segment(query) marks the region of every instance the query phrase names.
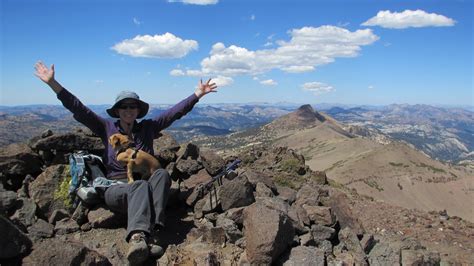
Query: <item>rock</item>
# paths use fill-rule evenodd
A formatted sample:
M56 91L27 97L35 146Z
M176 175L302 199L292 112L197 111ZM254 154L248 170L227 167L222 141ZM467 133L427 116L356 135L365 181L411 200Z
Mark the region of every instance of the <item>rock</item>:
M176 153L168 149L163 149L155 153L155 156L159 161L162 167L165 167L170 163L176 160Z
M350 253L356 265L367 265L365 258L365 253L360 244L359 240L356 235L349 227L345 227L344 229L340 230L338 235L340 244L334 248L336 253Z
M189 158L190 159L183 159L177 160L176 164L176 168L182 173L186 174L189 176L190 176L197 173L199 170L203 168L201 164L199 164L199 162L193 159Z
M30 226L35 223L36 219L36 215L37 207L35 203L32 199L24 198L20 198L19 201L19 207L11 218L11 220L15 222L16 224L20 223L24 226L26 227Z
M401 250L401 261L402 265L412 266L419 265L440 265L441 260L440 255L438 252L431 252L424 250Z
M199 156L199 147L192 143L187 143L182 145L181 146L179 150L178 150L176 154L177 156L177 161L184 159L186 159L197 160Z
M228 218L235 222L238 226L242 227L243 225L243 214L245 207L240 207L236 208L233 208L228 210L223 214L225 218Z
M209 182L212 178L205 169L201 169L198 173L191 176L183 182L182 196L181 196L188 206L194 206L194 203L210 191L206 190L203 186L203 189L197 189L198 185L203 185Z
M17 190L21 187L23 179L29 174L36 176L40 173L43 163L39 155L36 153L29 147L25 144L19 144L15 143L7 146L0 150L0 178L7 189L13 190Z
M34 240L36 240L44 238L49 238L53 237L54 233L54 226L51 224L47 222L42 219L38 219L32 226L28 227L28 235Z
M224 244L225 244L226 237L225 230L221 227L211 227L213 228L209 228L204 232L202 240L203 239L205 242L218 245L221 246Z
M296 199L296 194L297 192L293 189L288 187L278 186L277 185L278 197L281 198L287 202L291 205Z
M333 226L335 222L335 218L332 214L331 209L330 207L318 206L313 206L305 204L303 204L302 207L306 212L310 221L317 224L328 226Z
M123 224L121 217L117 216L116 214L109 210L103 208L99 208L92 210L89 211L87 215L89 223L91 224L92 228L114 228Z
M295 233L288 216L277 210L269 208L260 202L257 202L247 207L244 211L244 235L246 239L246 246L247 258L251 264L270 264L278 258L292 242Z
M30 239L22 232L10 221L6 218L0 214L0 259L5 259L12 258L17 256L26 254L32 247L32 243Z
M310 184L304 184L298 191L296 195L296 199L294 204L301 206L304 204L312 206L318 206L320 202L320 194L318 188L308 185Z
M17 206L17 193L16 193L12 191L0 191L0 214L12 213L15 209Z
M102 255L86 247L81 243L69 240L49 239L37 244L30 255L23 260L23 265L100 265L111 265L108 259Z
M77 150L86 150L92 153L97 154L103 154L104 146L100 138L88 136L87 134L75 132L73 133L59 134L50 136L43 138L31 143L31 148L35 150L53 150L58 151L69 152Z
M67 179L68 173L66 165L54 165L45 169L45 171L38 176L31 184L30 190L32 198L38 206L43 219L44 218L49 217L55 209L67 209L69 200L68 194L68 181Z
M237 225L233 220L219 216L218 217L216 222L216 226L224 229L226 238L227 238L228 242L233 243L234 243L239 239L243 237L243 233L239 230Z
M53 212L50 216L48 220L49 223L53 225L55 225L57 221L63 220L65 218L69 218L70 216L66 209L57 209L53 211Z
M23 181L22 183L22 187L18 190L18 197L28 198L32 197L30 195L30 189L29 189L31 182L33 182L35 178L30 175L27 175Z
M313 237L311 233L307 233L300 236L300 245L305 246L314 246L317 244L314 241Z
M175 162L171 162L166 166L166 170L167 170L172 180L175 181L185 179L189 176L187 176L179 171L176 167L176 163Z
M333 228L320 225L316 224L315 224L311 226L311 230L310 231L313 236L314 241L315 240L317 246L318 244L325 240L331 240L335 236L336 230Z
M247 177L239 176L233 179L226 183L221 186L218 193L218 197L221 203L222 210L225 211L232 208L247 206L255 201L253 194L253 190L252 185L248 182Z
M201 150L200 153L200 157L203 165L207 172L212 176L214 176L221 172L225 167L226 165L224 160L220 156L213 152L209 150Z
M324 252L319 249L315 247L297 246L299 247L292 248L288 256L288 259L282 264L285 266L325 266L325 257Z
M169 134L162 131L161 133L160 131L161 136L158 138L154 139L153 143L153 147L154 151L169 150L175 153L176 152L180 149L179 143Z
M319 244L318 242L317 247L323 251L324 251L326 257L327 257L333 254L333 246L331 242L327 240L321 240L323 241L319 241Z
M263 183L275 193L277 192L277 188L272 178L266 174L261 172L250 169L248 169L241 175L246 177L249 182L251 183L255 189L258 183Z
M376 244L370 252L368 256L368 259L369 265L400 265L401 261L400 260L401 253L399 248L394 245L391 245L387 243L386 243L381 242Z
M208 194L203 197L202 199L198 200L194 206L194 214L195 218L199 219L203 217L205 213L206 214L212 212L216 210L221 206L221 202L219 200L218 195L220 187L215 190L211 190Z
M363 249L366 254L369 254L372 248L373 248L376 243L376 242L373 235L371 234L364 234L364 235L360 242Z
M363 228L362 224L356 216L352 213L351 206L349 199L344 193L334 190L333 190L329 199L327 203L336 217L340 225L341 229L346 227L350 227L353 231L355 233L359 236L363 236L365 232L364 228Z
M274 195L271 189L267 187L264 183L260 182L258 183L257 183L255 191L255 197L273 197Z
M75 220L76 221L78 225L83 225L81 224L87 223L88 219L87 215L89 210L88 208L82 205L82 203L80 203L76 208L73 213L71 217L71 219Z
M54 230L57 235L61 235L73 233L79 231L80 228L76 221L75 221L72 219L66 218L62 220L57 222L54 228Z

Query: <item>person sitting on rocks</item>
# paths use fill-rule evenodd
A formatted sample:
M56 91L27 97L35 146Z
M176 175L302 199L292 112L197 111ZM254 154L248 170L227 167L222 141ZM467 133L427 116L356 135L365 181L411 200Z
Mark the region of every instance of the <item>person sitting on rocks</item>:
M168 127L175 121L191 111L200 98L211 92L217 92L217 85L209 80L205 83L199 82L198 86L194 93L169 109L152 119L144 119L138 122L137 119L143 118L149 110L149 104L141 100L135 92L125 91L119 93L112 107L105 111L113 118L118 118L118 120L106 119L98 115L88 108L75 96L56 81L54 65L49 68L40 61L35 64L36 76L48 85L56 93L58 98L66 108L72 112L74 119L86 126L101 139L105 147L103 158L107 171L107 178L126 181L126 169L117 162L115 152L108 141L109 137L117 132L127 135L135 145L135 148L153 155L153 139L160 137L159 132ZM125 183L109 187L104 194L105 204L113 211L127 213L127 234L126 239L129 243L129 249L127 253L127 258L131 264L138 264L146 260L150 253L150 248L147 243L150 233L158 227L164 226L164 212L171 183L169 173L164 169L157 169L148 180L138 180L129 184ZM155 245L151 250L154 255L162 254L163 250Z

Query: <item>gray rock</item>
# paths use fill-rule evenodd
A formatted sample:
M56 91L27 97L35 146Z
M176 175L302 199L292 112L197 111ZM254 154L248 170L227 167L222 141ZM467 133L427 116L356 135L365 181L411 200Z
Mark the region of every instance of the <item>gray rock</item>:
M238 226L243 226L243 214L245 207L239 207L237 208L233 208L228 210L223 214L225 218L228 218L235 222Z
M5 213L11 213L17 206L17 193L16 193L12 191L0 191L0 213L4 214Z
M438 252L432 252L425 250L401 250L401 261L402 265L412 266L421 265L440 265L441 260L440 255Z
M355 233L359 236L363 236L365 231L361 223L358 218L353 215L352 211L350 206L351 206L349 199L344 193L334 190L333 190L327 204L335 215L340 225L341 229L346 227L350 227L353 231Z
M122 218L118 216L114 213L109 210L103 208L99 208L92 210L89 211L87 215L89 223L91 224L92 228L114 228L118 226L123 224Z
M19 204L20 208L16 210L16 211L12 217L11 216L12 221L16 221L14 222L18 224L18 222L22 224L26 227L30 226L35 223L36 219L35 215L37 210L37 207L35 203L32 199L24 198L20 198L19 200Z
M373 235L371 234L364 234L364 235L361 241L360 242L363 249L366 254L369 254L371 250L374 246L376 244L376 240L375 240Z
M103 143L100 138L91 136L84 133L74 132L75 133L58 134L39 139L31 144L32 149L37 150L47 150L64 151L68 152L76 150L86 150L92 153L97 154L102 154L104 149Z
M395 245L391 245L387 243L380 242L376 244L370 252L368 258L369 265L400 265L401 261L400 260L401 253L400 248Z
M212 151L208 150L201 150L200 153L200 157L203 165L207 172L212 176L214 176L221 172L225 167L225 161L218 155Z
M199 156L199 147L192 143L186 143L182 145L181 146L179 150L178 150L176 154L177 156L177 160L188 159L188 158L192 160L197 160Z
M285 266L325 266L325 256L323 251L315 247L299 246L298 247L292 248L289 255L288 259L282 264Z
M349 253L357 265L367 265L365 257L365 253L356 235L349 227L345 227L344 229L340 230L338 235L340 243L334 249L334 253Z
M257 202L247 207L244 211L244 235L246 239L246 246L247 258L251 264L270 264L278 258L292 242L295 234L289 218L283 212L268 207L260 202Z
M23 259L23 265L112 265L107 258L97 252L86 247L81 243L69 240L62 240L51 238L37 244L31 254Z
M313 223L322 225L327 226L333 226L335 223L335 218L331 211L331 207L318 206L314 206L306 204L303 204L302 207L306 212L310 221Z
M221 203L222 210L225 211L234 208L241 207L249 205L255 201L253 194L253 190L252 186L248 181L246 177L239 176L222 185L219 189L218 193L218 197Z
M206 214L212 212L216 210L221 206L221 202L219 200L218 195L220 187L215 190L211 190L208 194L203 197L202 199L198 200L194 206L194 214L195 218L199 219L203 217Z
M32 247L32 243L30 239L22 232L10 221L6 218L0 215L0 259L5 259L12 258L17 256L26 254Z
M33 152L33 150L25 144L19 144L15 143L9 145L5 147L0 150L0 176L9 187L10 185L9 189L16 190L21 187L24 177L30 174L35 176L41 173L41 168L43 163L40 157L37 153Z
M28 235L34 240L36 240L44 238L51 238L54 234L54 226L51 224L47 222L42 219L38 219L32 226L28 228Z
M280 198L281 198L287 202L291 205L296 199L296 193L297 193L294 189L286 187L281 186L277 186L278 196Z
M264 184L269 188L275 193L277 192L277 188L272 178L266 174L261 172L250 169L247 169L242 175L246 177L249 182L251 183L254 188L256 188L256 185L260 182Z
M258 182L256 186L255 193L255 197L273 197L274 195L273 191L263 183L262 182Z
M66 218L62 220L57 222L54 228L54 230L57 235L61 235L68 234L76 232L80 230L80 228L76 221L75 221L72 219Z
M236 243L237 240L243 237L243 233L239 230L237 225L233 220L219 216L218 217L216 222L216 226L224 229L227 240L231 243Z
M336 230L333 228L320 225L316 224L315 224L311 226L311 232L315 241L317 245L322 241L327 240L331 240L335 236Z
M199 162L194 159L188 158L190 159L181 159L177 160L176 164L176 168L182 173L186 174L189 176L190 176L197 173L199 170L203 169L203 167Z
M57 221L63 220L65 218L69 218L70 216L66 209L57 209L52 212L52 213L49 217L48 222L53 225L55 225Z
M68 182L64 180L69 175L66 165L54 165L45 169L45 171L38 176L31 184L30 189L31 196L34 200L39 208L40 212L43 217L49 217L55 209L67 209L66 203L67 197L67 192L62 194L65 198L55 197L58 193L61 182Z

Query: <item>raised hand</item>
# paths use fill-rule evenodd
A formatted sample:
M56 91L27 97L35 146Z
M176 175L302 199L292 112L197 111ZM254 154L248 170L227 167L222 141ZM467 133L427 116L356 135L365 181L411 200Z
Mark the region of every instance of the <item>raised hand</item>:
M205 95L211 92L217 92L217 87L216 83L211 83L211 77L206 83L202 83L202 79L201 79L195 92L196 95L200 98Z
M53 80L54 82L54 76L55 72L54 68L54 64L49 68L46 66L45 66L43 62L39 61L35 64L35 71L36 69L35 75L39 78L44 82L48 84L50 84Z

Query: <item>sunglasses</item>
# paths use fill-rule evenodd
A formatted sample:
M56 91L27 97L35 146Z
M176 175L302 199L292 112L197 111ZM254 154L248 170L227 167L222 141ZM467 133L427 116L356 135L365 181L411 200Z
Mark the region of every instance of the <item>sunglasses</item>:
M136 104L123 104L119 106L118 105L118 109L124 109L122 110L129 109L137 109L140 107Z

